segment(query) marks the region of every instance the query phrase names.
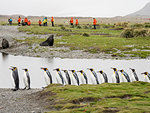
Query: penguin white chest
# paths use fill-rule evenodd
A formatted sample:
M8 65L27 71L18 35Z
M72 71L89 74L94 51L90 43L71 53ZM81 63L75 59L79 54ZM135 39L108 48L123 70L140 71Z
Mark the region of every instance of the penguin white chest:
M44 78L47 86L48 85L50 84L50 79L47 74L48 73L44 72Z
M28 81L27 76L25 71L24 74L23 80L26 88L28 86L28 82L26 81Z

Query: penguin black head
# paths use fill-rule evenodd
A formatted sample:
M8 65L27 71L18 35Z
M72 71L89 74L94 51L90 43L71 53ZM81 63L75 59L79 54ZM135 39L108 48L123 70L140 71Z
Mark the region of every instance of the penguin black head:
M95 70L92 68L87 68L88 70L93 71Z
M135 69L129 68L134 72L135 72Z
M75 72L75 70L74 70L70 70L68 71Z
M116 68L110 68L113 69L114 71L118 71L117 70Z
M54 69L52 70L60 71L60 69L58 68Z
M77 72L83 73L83 70L81 70Z
M63 70L61 71L67 72L67 70Z
M10 70L14 71L18 68L16 67L10 66L12 67L8 69L10 69Z
M120 72L124 72L124 70L119 70Z
M27 69L22 69L26 72L29 70Z
M42 70L47 71L49 69L45 68L41 68Z
M103 73L102 69L101 71L97 71L102 74Z
M140 73L143 74L148 75L148 72L143 72L145 73Z

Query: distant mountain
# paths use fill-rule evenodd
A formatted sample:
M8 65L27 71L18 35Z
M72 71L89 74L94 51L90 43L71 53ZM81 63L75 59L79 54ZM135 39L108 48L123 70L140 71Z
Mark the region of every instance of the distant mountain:
M127 17L150 17L150 3L147 4L140 10L131 14L127 15Z

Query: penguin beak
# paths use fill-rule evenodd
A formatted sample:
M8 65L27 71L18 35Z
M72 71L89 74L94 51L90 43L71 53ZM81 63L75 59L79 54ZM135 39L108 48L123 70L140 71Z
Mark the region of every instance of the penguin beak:
M14 69L10 68L8 69L12 70Z
M41 67L40 69L44 70L42 69L45 69Z
M142 73L140 74L144 74L146 73Z

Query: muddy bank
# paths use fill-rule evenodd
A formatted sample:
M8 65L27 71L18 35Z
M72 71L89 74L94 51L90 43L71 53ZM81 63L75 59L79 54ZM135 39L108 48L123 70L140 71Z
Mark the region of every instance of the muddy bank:
M40 45L36 43L32 44L31 45L25 42L21 41L16 41L19 40L25 39L25 37L26 37L30 38L35 37L39 39L48 38L50 34L48 35L40 35L30 34L18 31L18 26L0 26L0 52L17 56L19 55L22 56L36 57L49 58L59 57L60 58L66 58L83 59L139 59L139 57L133 57L133 58L128 55L125 57L120 57L116 55L107 54L102 52L92 54L92 53L84 51L85 50L70 50L70 48L68 47L57 47L54 42L54 46L52 47L44 47L38 46ZM1 44L3 38L7 39L8 40L10 44L10 48L6 49L2 49ZM55 36L55 39L60 38L62 37ZM148 57L147 59L149 59ZM33 39L34 41L34 38Z
M1 52L13 55L17 55L35 57L40 57L51 58L55 57L64 58L98 58L106 59L115 58L110 55L103 53L98 53L92 54L88 52L86 52L82 50L71 50L67 47L57 47L56 48L55 43L53 47L43 47L39 46L39 44L28 45L27 43L22 42L18 42L14 39L22 39L24 37L32 37L36 36L38 38L46 38L50 35L42 35L28 34L23 32L19 32L17 28L19 27L17 26L0 26L0 42L1 43L3 38L7 39L8 40L10 44L10 48L6 49L2 49L0 43L0 53ZM56 37L55 35L55 38L59 38L61 37Z
M41 90L42 92L42 89L38 89L24 90L13 91L10 89L0 89L0 113L42 113L46 111L44 107L42 107L43 105L40 100L38 100L36 95L40 93Z

